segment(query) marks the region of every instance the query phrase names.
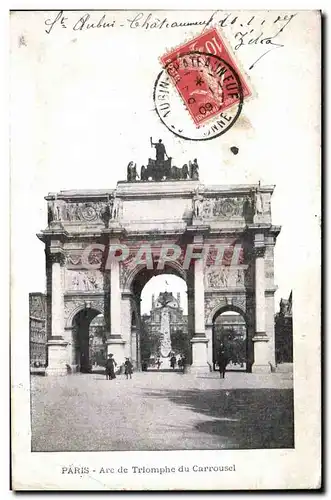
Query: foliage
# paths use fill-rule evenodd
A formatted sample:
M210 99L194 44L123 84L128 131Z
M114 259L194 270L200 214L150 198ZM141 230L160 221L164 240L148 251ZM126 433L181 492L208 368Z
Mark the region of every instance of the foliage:
M187 334L181 330L176 330L175 332L171 332L171 339L172 349L175 354L182 354L187 358L188 356L190 347L189 342L188 334Z
M225 328L222 326L217 332L215 342L215 354L217 358L220 348L221 341L223 343L228 358L230 362L240 364L246 362L246 339L241 338L238 334L234 328Z
M157 354L160 350L161 340L159 335L154 335L150 333L148 328L147 319L143 316L141 319L140 343L141 359L144 360L149 360L152 354Z

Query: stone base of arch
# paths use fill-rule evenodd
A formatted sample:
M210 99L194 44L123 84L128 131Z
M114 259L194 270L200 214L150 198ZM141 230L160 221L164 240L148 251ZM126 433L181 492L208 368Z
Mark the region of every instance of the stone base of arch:
M113 354L113 356L117 364L117 370L121 368L120 367L124 365L125 359L125 346L126 342L122 339L120 335L116 336L114 335L107 339L106 344L107 342L107 355L109 354Z
M271 372L271 364L269 361L269 352L268 345L269 339L265 332L257 332L252 340L254 344L254 362L252 366L252 373L262 374Z
M211 367L208 362L208 355L207 348L209 340L206 336L195 336L190 340L191 344L192 352L192 364L188 368L187 372L194 374L208 373L211 371Z
M48 354L48 365L45 372L46 376L53 375L63 376L68 374L68 369L67 350L68 342L61 337L54 337L49 340L47 344Z

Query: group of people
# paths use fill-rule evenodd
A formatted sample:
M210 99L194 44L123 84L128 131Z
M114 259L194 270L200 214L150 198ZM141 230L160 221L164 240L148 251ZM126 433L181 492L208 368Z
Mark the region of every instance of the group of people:
M112 380L116 378L115 368L117 367L117 364L113 356L114 355L110 353L108 356L105 367L106 377L107 380ZM124 368L124 372L126 376L126 379L130 378L131 379L132 378L133 370L133 365L129 357L125 358Z
M221 344L219 352L217 361L219 369L220 374L220 378L224 378L225 374L226 368L229 362L229 357L224 344ZM116 378L115 370L117 366L117 364L113 356L113 354L109 354L105 365L106 379L111 380ZM181 354L177 362L176 356L173 353L170 358L170 367L174 370L177 363L180 370L184 371L185 367L185 357ZM129 357L125 357L124 372L126 376L126 379L132 378L133 370L133 365ZM159 357L156 361L156 365L158 370L160 369L162 362Z
M185 357L182 355L181 354L178 360L178 362L175 355L172 355L170 359L170 365L172 369L175 369L176 363L177 363L180 370L184 371L185 365Z
M173 353L170 357L170 367L174 370L176 366L177 363L180 370L184 371L185 365L185 357L182 355L181 354L177 362L177 360L175 355ZM155 363L158 370L160 370L162 363L161 359L158 356Z

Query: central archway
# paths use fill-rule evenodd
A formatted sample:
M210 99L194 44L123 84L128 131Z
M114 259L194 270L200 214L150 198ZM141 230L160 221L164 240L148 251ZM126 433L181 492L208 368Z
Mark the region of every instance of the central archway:
M190 363L190 348L189 339L192 334L188 328L187 301L187 292L186 273L175 262L175 266L167 265L162 270L145 268L138 270L131 282L131 291L135 304L136 314L132 314L131 331L136 339L138 364L144 371L148 369L172 369L170 359L176 357L175 368L179 369L178 362L179 358L184 356L186 360ZM184 315L183 304L186 310Z

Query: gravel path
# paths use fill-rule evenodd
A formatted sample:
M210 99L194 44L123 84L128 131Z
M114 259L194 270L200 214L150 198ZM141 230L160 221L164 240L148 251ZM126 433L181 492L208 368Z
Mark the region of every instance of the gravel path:
M132 380L126 380L124 376L118 376L114 381L107 381L102 374L78 374L65 377L50 377L32 376L31 383L32 409L32 451L80 451L206 449L278 448L293 447L293 400L292 381L287 374L271 374L263 377L245 373L227 373L225 380L220 380L216 373L200 377L168 372L144 372L134 374Z

